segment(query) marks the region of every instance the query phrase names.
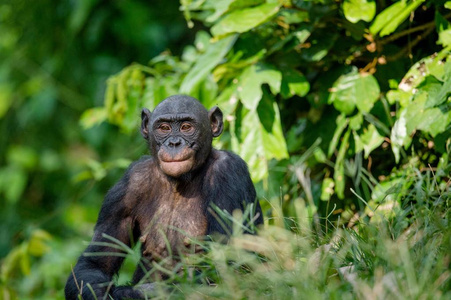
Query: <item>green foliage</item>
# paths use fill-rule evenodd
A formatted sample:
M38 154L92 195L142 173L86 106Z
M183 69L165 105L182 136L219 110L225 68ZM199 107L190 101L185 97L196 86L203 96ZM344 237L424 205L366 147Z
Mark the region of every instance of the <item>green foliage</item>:
M400 83L395 89L386 89L387 69L401 67L406 61L397 52L412 51L412 47L401 49L394 41L412 32L425 31L417 38L422 39L436 26L441 38L438 43L445 44L448 21L440 14L441 8L437 5L432 22L425 25L411 20L411 25L418 28L401 31L407 19L424 1L401 1L379 8L380 13L375 16L375 1L345 1L341 8L332 3L285 1L182 1L182 8L190 22L196 19L211 27L212 37L205 32L198 32L194 46L187 46L181 58L165 55L153 59L149 66L131 66L110 79L105 102L108 120L128 131L137 126L137 120L127 119L126 115L136 115L138 107L147 106L151 108L171 93L184 93L198 98L207 106L218 105L224 109L230 133L222 139L222 145L230 148L242 156L249 164L253 180L257 182L268 179L268 166L273 158L279 161L297 154L314 141L308 140L294 147L286 140L284 132L296 131L296 119L307 120L307 130L314 132L318 123L326 119L336 119L334 135L320 133L324 138L320 148L328 150L328 158L333 165L333 185L338 199L353 197L346 186L350 159L362 152L366 160L386 141L390 143L394 156L393 167L411 145L413 133L421 130L419 137L433 138L439 135L445 136L450 129L449 89L449 48L444 48L438 55L433 51L413 65L402 79L396 76L387 78ZM140 70L138 99L131 96L130 79L131 70ZM87 114L92 117L83 124L104 118L105 111L96 107ZM310 168L325 162L309 160ZM378 37L391 34L396 30L400 31L385 40ZM373 184L364 183L364 190L372 189ZM333 106L338 113L328 107Z
M182 0L180 5L173 1L35 1L5 1L0 4L0 144L0 246L1 268L0 295L14 299L60 299L62 286L83 246L80 236L88 240L103 196L129 162L146 152L146 145L137 133L141 107L154 108L162 99L180 92L196 97L209 108L217 104L224 113L227 128L216 144L220 148L233 150L247 161L266 216L265 228L257 238L236 236L230 245L205 244L211 251L183 262L202 270L197 278L180 264L181 273L166 271L174 277L157 285L159 297L191 297L298 298L300 294L317 298L449 298L449 193L451 117L451 72L450 1L292 0ZM133 270L127 265L118 280L125 283ZM137 261L135 249L124 249L132 262ZM186 21L193 30L185 31Z

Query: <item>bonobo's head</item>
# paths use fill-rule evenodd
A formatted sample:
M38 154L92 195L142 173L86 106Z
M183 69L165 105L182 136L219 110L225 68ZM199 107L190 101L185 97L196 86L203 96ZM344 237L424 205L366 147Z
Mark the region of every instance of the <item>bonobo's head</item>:
M198 168L205 162L211 151L212 138L221 135L223 128L223 115L221 111L218 107L213 107L209 112L197 99L183 95L176 95L167 98L158 105L152 113L148 109L144 108L141 115L142 121L141 128L141 132L144 138L149 142L153 156L157 161L162 171L167 175L171 177L176 178L193 171Z

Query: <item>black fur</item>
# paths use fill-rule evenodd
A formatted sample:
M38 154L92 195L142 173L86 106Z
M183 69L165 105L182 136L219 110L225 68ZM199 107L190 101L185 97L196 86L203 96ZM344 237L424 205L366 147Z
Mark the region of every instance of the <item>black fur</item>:
M263 220L260 206L256 200L256 194L245 162L238 156L230 152L216 150L211 147L212 138L218 136L222 131L222 112L216 107L208 112L196 99L185 96L173 96L162 102L152 114L148 109L143 109L141 132L148 142L153 156L144 157L130 166L121 180L107 193L99 215L92 241L78 261L66 284L65 290L66 300L76 299L81 294L84 300L95 299L87 284L91 286L98 299L102 299L107 294L115 299L143 299L144 295L132 286L117 287L111 284L113 275L117 273L123 261L121 251L107 244L113 243L109 236L129 246L139 239L142 243L143 258L149 262L169 256L170 252L159 232L163 229L165 236L165 241L169 241L174 258L186 250L186 236L198 237L218 233L226 235L231 232L230 224L215 212L214 206L231 214L236 208L244 211L247 204L254 204L255 224L261 224ZM193 162L190 169L182 174L168 175L161 166L157 151L163 151L168 157L176 157L181 153L193 153ZM170 122L171 132L158 135L156 131L160 123L156 121L160 116L171 116L174 120ZM138 283L150 268L150 264L144 269L138 268L134 276L132 284ZM188 134L182 134L181 124L187 118L195 128ZM182 143L167 143L168 138ZM185 234L172 228L180 228ZM163 127L166 133L168 127Z

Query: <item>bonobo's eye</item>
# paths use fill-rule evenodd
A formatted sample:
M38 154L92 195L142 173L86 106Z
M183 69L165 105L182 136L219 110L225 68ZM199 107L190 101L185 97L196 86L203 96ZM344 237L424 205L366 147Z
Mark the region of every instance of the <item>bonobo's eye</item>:
M193 128L192 124L185 122L184 124L183 122L180 128L180 130L184 133L190 133L194 130L194 126Z
M169 124L165 123L163 123L159 125L157 129L160 133L166 134L170 132L171 132L171 128Z

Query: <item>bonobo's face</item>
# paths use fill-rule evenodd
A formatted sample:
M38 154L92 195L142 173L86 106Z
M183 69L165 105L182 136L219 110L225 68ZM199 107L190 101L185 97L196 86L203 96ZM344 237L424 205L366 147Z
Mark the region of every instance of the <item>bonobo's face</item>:
M141 131L143 135L149 142L152 153L157 160L162 172L171 177L177 178L198 168L204 163L210 153L212 138L220 135L223 127L222 113L216 106L208 112L196 98L180 95L176 95L166 99L158 105L152 113L147 109L143 109Z

